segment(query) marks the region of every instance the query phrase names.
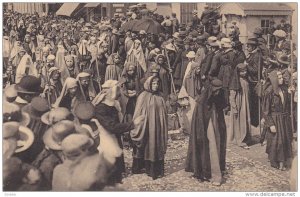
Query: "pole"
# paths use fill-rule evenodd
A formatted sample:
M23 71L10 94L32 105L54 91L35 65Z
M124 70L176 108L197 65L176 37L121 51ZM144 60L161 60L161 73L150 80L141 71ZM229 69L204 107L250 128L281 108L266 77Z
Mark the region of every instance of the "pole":
M173 89L174 93L175 94L176 94L176 90L175 87L172 73L170 73L171 79L171 85ZM171 69L168 55L166 48L165 50L164 48L166 57L167 58L168 68Z
M291 53L290 55L291 61L290 66L291 76L290 81L291 79L290 83L292 83L289 85L294 86L293 79L292 74L293 76L293 49L292 32L290 32L290 46L291 50L290 48ZM291 124L292 131L293 135L295 131L294 125L294 121L293 112L294 108L293 99L293 93L291 90L291 99L290 103L291 101L290 107L291 105L291 116L290 114L291 120ZM290 24L292 24L292 16L290 16Z

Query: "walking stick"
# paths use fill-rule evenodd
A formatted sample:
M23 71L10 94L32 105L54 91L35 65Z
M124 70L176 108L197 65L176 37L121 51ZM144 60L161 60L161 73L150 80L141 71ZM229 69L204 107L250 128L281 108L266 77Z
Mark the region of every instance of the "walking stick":
M47 97L47 99L49 107L51 108L52 104L51 106L50 93L49 95L50 91L50 82L49 75L48 66L46 65L45 64L43 60L43 65L45 66L46 74L46 85L48 85L49 86L48 93L46 91Z
M87 102L86 96L84 92L81 84L79 80L78 81L78 85L79 83L80 90L83 96L85 102L86 100Z
M261 85L260 87L261 79L261 52L262 51L258 50L259 54L258 65L258 83L260 90L259 90L261 93ZM258 116L259 120L259 126L260 136L262 135L261 124L261 97L260 99L261 95L259 95L258 98L259 112Z
M174 94L176 94L176 91L173 78L173 74L171 73L170 72L171 80L171 85L173 89ZM170 63L169 60L168 54L166 49L164 49L165 51L166 59L167 57L168 68L171 69Z
M100 78L101 80L100 76L98 64L98 59L97 61L98 57L96 57L96 68L98 80L97 81L99 88L100 93L102 88L101 87L101 83Z

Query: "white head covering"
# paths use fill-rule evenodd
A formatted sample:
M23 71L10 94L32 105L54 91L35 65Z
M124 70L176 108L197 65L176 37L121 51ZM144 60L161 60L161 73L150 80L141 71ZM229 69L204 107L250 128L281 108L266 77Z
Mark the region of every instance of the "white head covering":
M116 80L107 80L102 86L103 89L102 90L94 99L92 102L95 106L102 102L107 94L108 94L109 90L112 90L112 94L115 94L116 92L116 88L119 82Z
M131 46L130 50L129 50L127 55L131 55L133 53L139 64L142 68L145 73L147 70L147 68L144 54L142 49L141 42L140 40L135 40L133 45ZM138 43L139 43L139 45L138 49L135 48L135 44Z
M78 80L79 82L80 78L88 77L89 79L89 85L88 89L89 95L91 98L95 98L96 97L96 93L93 83L92 78L90 74L86 72L82 72L78 74L76 78L77 82ZM79 84L81 87L80 81Z
M65 80L65 82L62 89L61 93L59 97L53 105L54 109L55 108L59 107L60 103L65 95L68 93L68 90L74 87L77 87L78 86L77 81L76 79L69 77Z
M26 68L29 68L29 70L27 74L30 75L37 77L38 76L38 72L36 68L34 66L31 56L27 54L25 54L22 58L18 66L17 65L16 76L16 83L19 83L22 77L26 75Z

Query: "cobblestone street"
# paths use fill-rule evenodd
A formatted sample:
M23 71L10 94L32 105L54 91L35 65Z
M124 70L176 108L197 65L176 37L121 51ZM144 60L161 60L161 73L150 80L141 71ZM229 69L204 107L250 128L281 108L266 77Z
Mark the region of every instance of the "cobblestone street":
M213 186L208 182L200 182L196 179L192 178L192 173L185 172L184 168L186 155L188 146L188 137L183 135L179 135L176 140L169 141L165 162L165 177L155 180L145 174L134 175L130 174L131 170L132 159L130 150L125 150L125 158L127 169L127 173L126 178L124 178L122 187L127 191L191 191L204 191L251 192L270 192L289 191L290 187L289 183L290 171L280 171L271 167L267 159L267 155L265 152L265 146L261 146L259 143L251 146L250 150L246 150L231 144L227 146L227 157L226 161L227 165L227 173L224 177L224 183L219 187Z

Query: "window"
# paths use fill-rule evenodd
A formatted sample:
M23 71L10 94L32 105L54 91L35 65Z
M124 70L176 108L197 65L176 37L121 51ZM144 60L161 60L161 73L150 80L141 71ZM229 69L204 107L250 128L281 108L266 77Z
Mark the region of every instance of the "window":
M181 16L181 23L183 23L187 24L187 23L192 21L193 14L192 13L193 10L197 10L197 4L195 3L182 3L180 4Z
M268 30L270 26L270 20L268 19L264 19L262 20L261 21L261 27L263 30L264 35L267 35L268 34Z

